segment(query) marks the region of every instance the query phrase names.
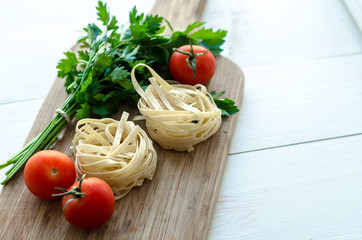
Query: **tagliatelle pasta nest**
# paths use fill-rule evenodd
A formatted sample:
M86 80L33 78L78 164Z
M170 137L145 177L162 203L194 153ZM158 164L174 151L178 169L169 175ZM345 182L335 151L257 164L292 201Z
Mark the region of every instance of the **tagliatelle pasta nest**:
M163 149L173 149L177 151L192 151L194 145L206 140L211 136L216 133L220 126L221 122L221 110L218 108L204 85L198 84L194 86L182 84L176 84L172 85L164 80L151 68L144 64L138 64L133 69L131 73L131 78L135 89L141 97L138 103L138 109L143 116L133 120L145 119L148 132L151 138L158 142ZM135 69L140 66L147 67L153 76L149 78L150 84L145 91L139 86L135 76Z
M76 128L76 133L73 142L73 147L76 158L75 162L78 178L84 174L88 177L97 177L102 179L110 185L117 200L127 194L134 186L141 186L146 178L152 180L156 167L157 159L157 155L153 146L152 141L142 129L131 121L127 121L128 117L128 113L124 112L119 122L111 118L100 119L83 119L78 121Z

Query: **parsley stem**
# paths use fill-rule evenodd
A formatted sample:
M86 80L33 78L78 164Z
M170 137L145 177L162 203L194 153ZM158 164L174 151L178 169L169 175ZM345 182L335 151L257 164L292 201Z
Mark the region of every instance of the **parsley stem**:
M124 25L118 26L116 17L110 17L105 5L100 1L97 10L105 30L101 30L96 24L90 24L84 29L87 35L77 42L86 49L77 52L65 52L66 58L59 61L57 66L58 72L58 77L65 79L66 92L71 93L59 109L66 114L67 118L59 113L55 113L52 120L48 124L38 135L4 163L0 165L0 169L7 167L6 178L1 184L7 183L25 164L30 157L39 150L51 148L67 125L69 120L76 118L90 117L91 112L103 117L112 115L118 108L114 105L120 104L125 100L135 100L138 96L133 88L129 86L131 82L128 77L133 66L140 62L148 64L163 64L168 63L172 48L186 44L188 39L192 52L187 63L193 71L194 78L196 73L195 57L204 53L194 53L192 44L197 42L212 47L213 51L222 52L220 47L227 31L220 31L214 32L204 28L195 32L194 30L205 24L198 22L188 25L185 31L174 31L168 21L164 17L138 14L136 8L131 11L129 16L130 22L129 26ZM169 37L163 34L164 28L161 21L165 21L173 32ZM197 39L191 39L189 35L192 31L192 35L201 37ZM144 78L148 78L147 74L139 72ZM149 85L146 80L142 85Z
M12 157L5 163L0 165L0 169L12 165L10 169L5 173L6 179L0 184L6 184L25 164L30 157L35 153L43 149L49 149L56 140L59 135L65 128L67 124L66 120L60 113L56 113L52 120L48 124L43 131L16 154ZM70 119L74 118L78 105L75 100L75 95L71 94L68 98L63 104L61 108L67 115Z
M1 182L2 185L6 184L25 164L30 157L37 152L41 150L45 150L50 148L58 139L59 134L64 130L67 125L67 121L60 113L56 113L52 120L48 124L42 132L25 146L17 153L10 158L6 163L0 165L0 169L10 166L12 164L11 168L5 173L6 177L4 181ZM74 118L77 110L79 106L75 99L77 91L79 91L83 82L87 75L90 64L96 55L94 54L88 63L84 70L80 83L75 90L69 96L65 101L60 108L63 112L64 111L70 120Z

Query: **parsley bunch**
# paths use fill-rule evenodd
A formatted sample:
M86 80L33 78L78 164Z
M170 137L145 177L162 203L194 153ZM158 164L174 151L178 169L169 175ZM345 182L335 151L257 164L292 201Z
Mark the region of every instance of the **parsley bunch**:
M72 52L65 52L66 58L61 60L57 67L59 69L58 76L67 80L65 84L67 93L77 91L76 100L80 106L76 114L79 119L92 116L101 117L107 117L118 111L120 103L129 100L134 103L138 101L139 96L135 91L130 79L130 73L133 67L140 62L155 67L168 65L168 61L175 48L189 43L189 37L196 44L203 45L214 54L218 54L223 50L219 47L223 44L226 31L221 30L215 31L203 28L196 30L206 23L200 22L191 23L184 31L174 31L171 36L165 36L163 32L167 26L172 28L169 22L158 15L154 16L137 13L136 7L132 9L129 16L129 24L120 26L115 16L110 17L106 4L98 1L98 19L102 23L103 29L92 23L83 30L88 34L77 42L83 48L76 54ZM149 72L141 70L137 74L137 79L141 79L140 85L146 87L148 83ZM88 65L89 72L84 73ZM82 83L81 89L77 87Z
M136 7L130 11L128 24L119 26L115 16L111 17L106 4L99 0L97 8L98 19L102 26L100 27L93 23L84 28L85 36L78 40L79 51L75 52L69 51L64 53L66 58L60 60L57 66L58 72L58 77L65 79L65 90L69 96L46 128L34 139L5 163L0 165L0 169L12 165L6 173L6 178L1 184L7 183L10 179L25 163L37 151L50 148L69 121L75 117L79 119L90 117L109 117L118 111L119 107L127 101L135 104L140 98L134 89L130 79L130 73L133 67L139 63L150 65L156 69L168 66L168 62L174 48L188 44L190 39L193 44L201 45L207 48L215 55L219 54L227 32L223 30L214 31L203 27L204 22L196 22L191 24L183 31L174 31L168 21L160 16L138 14ZM144 68L138 68L136 74L142 87L147 87L149 74ZM163 34L167 26L173 31L172 35L167 36ZM166 71L166 77L170 77ZM232 109L231 105L227 106Z

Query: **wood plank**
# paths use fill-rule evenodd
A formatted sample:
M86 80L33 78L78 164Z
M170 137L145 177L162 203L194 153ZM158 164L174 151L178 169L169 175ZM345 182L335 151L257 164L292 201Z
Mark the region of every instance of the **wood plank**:
M0 113L2 116L6 115L6 118L0 118L0 126L6 126L6 128L0 128L0 135L4 137L0 139L0 144L3 148L6 154L11 147L13 154L23 143L18 141L21 139L25 139L28 133L29 128L31 127L34 121L37 114L36 110L37 111L40 107L43 101L41 100L31 100L33 101L20 102L9 104L0 104ZM23 121L25 117L26 121Z
M21 148L23 144L36 117L38 111L43 101L44 100L30 100L32 101L19 102L8 104L0 104L0 115L2 116L0 119L0 126L6 126L0 128L0 146L2 146L2 155L1 162L2 162L9 158ZM4 181L6 169L0 169L0 181Z
M111 239L115 236L122 239L205 239L207 236L230 145L231 140L237 117L231 117L224 120L220 129L211 139L195 147L194 151L190 153L181 153L163 150L156 144L155 145L158 155L158 166L153 180L145 182L142 187L133 189L128 195L117 201L115 213L107 224L97 229L86 231L71 226L61 215L60 201L45 201L32 196L23 183L23 173L19 174L1 190L0 197L1 215L0 238L14 237L18 239L37 239L41 237L49 239L59 236L65 236L69 238L103 239ZM217 58L217 67L214 78L208 87L211 91L223 87L227 92L228 96L240 104L243 91L243 74L238 65L221 56ZM31 131L28 136L27 142L41 131L53 115L55 110L66 98L61 80L56 79L42 106ZM55 149L70 154L69 146L74 134L74 128L75 120L65 132L65 138L57 143ZM131 116L140 114L133 108L119 109L130 111ZM183 4L183 8L198 7L198 5L187 6ZM180 10L179 6L174 6L169 8ZM225 86L225 82L229 82L229 85ZM203 10L199 8L196 12Z
M362 153L362 135L350 137L267 150L233 155L229 157L222 186L209 236L209 240L220 239L297 239L362 239L362 233L360 222L362 215L362 196L361 192L362 178L362 169L361 165Z
M23 181L23 173L19 174L1 190L0 200L1 210L0 220L4 224L0 225L0 238L6 238L10 232L19 238L37 239L41 236L52 237L61 235L91 239L110 238L116 234L121 237L132 239L160 239L168 237L178 239L204 239L207 235L220 185L236 118L227 118L223 123L220 131L208 141L197 146L192 153L181 153L163 150L155 143L159 160L156 173L152 181L148 181L140 188L133 189L127 196L117 201L115 213L107 224L100 228L89 231L84 231L69 225L61 215L60 201L46 201L38 199L32 195L26 188ZM38 133L50 119L52 114L61 101L66 97L62 90L61 80L55 82L43 105L28 137L27 142ZM222 70L232 65L234 73L225 80L234 83L228 93L240 102L242 83L240 70L229 61L221 56L218 60L218 69L215 77L221 79L225 78ZM66 138L59 142L54 149L70 154L70 141L74 134L74 121L65 134ZM137 115L137 110L130 110L132 116ZM215 81L211 88L222 83ZM26 222L35 222L35 225L27 225Z
M333 56L360 53L362 49L361 34L350 15L341 2L337 0L314 1L310 0L285 1L279 0L272 6L260 1L248 0L226 0L222 1L208 1L201 19L207 22L207 26L229 30L223 56L227 57L243 67L259 66L267 64L282 63L293 61L302 61ZM7 56L0 59L0 68L4 77L0 78L0 104L5 98L7 102L41 97L45 97L56 71L55 67L63 52L67 50L80 35L80 31L87 23L95 21L96 17L94 5L85 0L74 1L66 0L59 2L39 0L29 1L22 0L14 2L2 2L0 9L0 25L3 30L0 45L5 46L2 50L2 56ZM121 23L127 20L128 11L135 4L140 11L147 12L151 9L154 1L139 0L135 1L125 1L108 0L108 4L112 13L116 14ZM25 91L28 87L39 91ZM67 15L67 19L62 19L62 15ZM35 10L36 9L47 9L47 11ZM29 36L24 42L24 36ZM29 7L34 10L28 12ZM26 86L21 89L17 86ZM15 93L12 89L18 89Z
M235 139L232 144L231 153L236 153L285 145L359 133L362 133L362 110L361 106L362 98L362 68L362 55L356 55L329 59L316 60L305 62L274 65L262 67L244 69L248 80L245 89L245 96L241 112L235 132Z
M196 0L198 1L189 0L183 1L181 5L179 0L167 0L169 1L161 0L155 0L153 7L150 12L152 14L157 14L163 17L168 20L172 20L171 25L175 31L181 30L186 28L189 24L194 22L199 21L203 13L205 5L208 0ZM188 7L182 7L183 3ZM170 32L167 27L166 31ZM175 8L177 9L172 9Z
M360 0L343 0L344 3L351 14L355 22L361 31L362 31L362 1Z
M223 1L209 1L206 6L208 24L213 27L219 27L220 16L223 16L222 27L228 30L229 58L243 68L257 66L280 63L295 62L360 53L362 52L362 35L341 0L323 0L319 1L309 0L295 0L291 1L281 0L272 1L256 0L225 0Z
M0 59L0 68L2 75L0 79L0 104L31 99L42 99L46 96L57 73L56 65L63 56L63 52L67 51L83 33L82 28L86 27L88 23L98 22L95 8L97 1L90 2L86 0L71 1L71 0L56 1L34 0L30 2L25 0L17 1L0 1L0 28L2 29L0 43L2 53ZM106 0L112 14L116 15L120 23L126 23L128 20L129 12L135 5L140 12L149 12L155 0L142 0L128 1Z

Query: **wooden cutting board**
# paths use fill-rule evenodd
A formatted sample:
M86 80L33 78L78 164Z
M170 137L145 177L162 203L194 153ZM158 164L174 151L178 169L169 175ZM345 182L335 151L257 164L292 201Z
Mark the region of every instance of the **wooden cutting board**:
M123 198L117 201L115 211L110 220L102 227L91 230L79 229L69 224L62 215L61 200L42 200L35 197L26 189L22 172L18 174L1 190L0 199L1 212L0 217L0 239L138 239L205 239L208 233L223 174L236 121L237 115L224 118L219 132L208 140L195 146L195 150L190 153L183 153L162 149L155 143L158 156L158 164L153 181L146 181L142 187L135 188ZM177 1L157 0L151 13L160 15L168 19L176 29L182 29L190 23L200 19L206 0L190 1ZM240 108L243 94L244 78L241 69L234 63L222 56L218 56L216 73L208 86L208 90L226 90L226 96L234 100ZM63 80L56 78L40 110L26 141L28 142L44 129L46 125L53 116L55 111L67 97L63 87ZM64 138L58 142L54 149L64 152L71 156L70 146L74 133L75 120L68 127ZM137 109L126 107L113 117L117 118L123 110L128 111L132 117L139 114Z

